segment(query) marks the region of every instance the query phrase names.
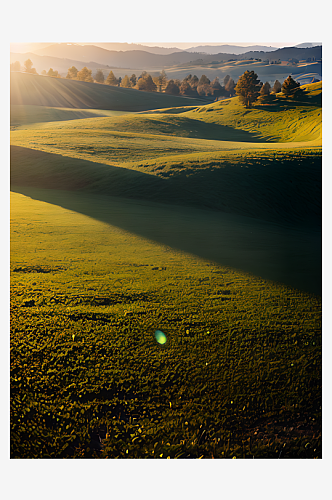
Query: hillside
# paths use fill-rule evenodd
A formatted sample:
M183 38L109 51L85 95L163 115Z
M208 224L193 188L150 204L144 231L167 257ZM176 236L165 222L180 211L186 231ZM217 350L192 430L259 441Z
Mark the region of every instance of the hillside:
M279 93L271 104L254 103L252 110L244 108L236 97L213 103L96 84L16 73L11 77L10 218L10 350L11 458L151 458L155 459L256 458L322 458L322 340L321 336L322 252L322 125L322 82L305 85L307 93L299 103Z
M114 87L93 83L74 81L24 73L11 73L10 89L12 105L29 105L85 109L86 108L129 111L139 111L177 106L196 105L201 103L201 100L184 97L173 96L162 93L153 93L141 91L134 89L127 89L119 87Z
M11 133L12 153L12 182L39 187L48 187L57 185L59 189L82 189L106 194L202 206L233 213L276 221L304 223L318 225L320 218L321 133L321 83L306 85L308 92L305 102L295 103L279 97L277 105L264 106L256 103L252 110L247 110L234 98L206 105L157 110L153 112L106 117L94 117L26 126L22 125ZM249 199L246 195L248 189L253 190Z

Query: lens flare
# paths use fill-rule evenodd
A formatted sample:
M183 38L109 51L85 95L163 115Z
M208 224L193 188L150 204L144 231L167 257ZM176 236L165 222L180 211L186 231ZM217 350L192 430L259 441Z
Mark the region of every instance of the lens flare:
M158 343L163 344L165 344L167 340L166 335L160 330L156 330L154 334L155 337Z

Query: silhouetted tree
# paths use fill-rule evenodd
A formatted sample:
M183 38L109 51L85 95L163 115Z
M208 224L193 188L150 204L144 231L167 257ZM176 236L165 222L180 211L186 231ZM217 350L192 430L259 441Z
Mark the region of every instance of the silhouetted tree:
M295 99L299 99L305 95L305 94L304 90L300 88L300 83L295 81L290 75L289 75L287 79L283 82L281 92L286 96Z
M162 89L166 87L167 81L167 76L165 71L163 69L160 73L159 77L159 85L160 85Z
M24 62L25 72L31 72L31 71L33 64L31 60L29 59L28 59Z
M160 92L161 92L161 87L160 83L159 76L156 76L152 77L152 79L157 88L157 91Z
M96 73L95 78L94 78L97 83L103 84L105 80L103 72L100 68Z
M47 74L46 70L42 70L41 73L41 75L46 76Z
M199 80L198 85L208 85L210 84L210 80L206 77L207 76L203 74Z
M217 77L215 77L213 81L212 81L210 85L212 89L213 93L214 96L218 96L221 95L222 89L221 84L220 86L219 78Z
M254 71L249 71L247 70L239 79L235 88L236 93L239 97L240 102L245 105L246 108L251 108L254 101L257 100L259 93L259 81L257 75Z
M210 85L211 84L199 84L197 87L197 91L198 95L202 96L206 95L205 96L213 95L213 90Z
M270 94L271 88L270 84L268 83L270 82L266 82L261 86L260 93L262 95L266 95Z
M195 75L193 75L188 81L192 88L196 90L198 85L199 80L197 76Z
M191 74L187 75L185 78L184 77L182 81L190 83L191 78L192 80L192 75Z
M135 86L137 82L136 75L134 74L132 74L130 78L131 86L133 87Z
M151 76L147 72L143 72L141 77L139 78L137 82L136 87L138 90L150 91L156 91L157 87L153 81Z
M174 95L178 95L180 92L179 86L175 83L173 79L172 79L168 81L165 91L165 93Z
M47 73L47 76L55 77L59 77L59 74L57 70L53 70L51 67Z
M118 79L117 79L112 71L111 70L106 80L106 83L107 85L116 86L118 85Z
M83 67L77 74L77 75L76 79L80 81L91 82L93 82L92 74L92 70L89 70L87 67Z
M225 86L225 90L229 93L230 96L234 94L235 84L233 78L229 78Z
M68 72L66 78L71 79L76 79L78 71L76 67L72 66L72 67L68 69Z
M275 93L279 93L281 90L281 83L277 80L276 80L272 89L273 92Z
M19 71L21 70L21 66L19 61L15 61L15 62L10 64L10 71Z
M124 75L126 76L122 79L121 83L121 87L127 88L131 88L131 83L129 79L128 75Z
M188 81L183 80L179 88L181 96L182 95L191 96L196 94L196 93L192 88Z
M259 99L261 103L269 103L275 100L275 95L271 94L271 87L269 83L270 82L266 82L261 86L260 91L260 95Z
M227 84L230 79L230 75L226 75L223 80L224 86L225 88Z
M32 67L33 65L32 61L29 59L28 59L24 62L25 72L33 74L37 74L37 73L36 69Z

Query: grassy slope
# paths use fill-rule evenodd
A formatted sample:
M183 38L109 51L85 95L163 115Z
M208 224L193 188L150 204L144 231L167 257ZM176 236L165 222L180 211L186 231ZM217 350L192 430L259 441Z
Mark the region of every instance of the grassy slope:
M204 73L211 81L217 76L221 83L225 76L230 75L236 81L246 70L250 71L254 71L262 82L269 81L272 86L277 78L282 83L288 76L291 73L296 80L298 73L312 74L310 81L313 76L321 75L322 67L321 63L307 63L297 67L291 67L284 64L267 64L262 61L242 60L244 61L227 61L223 63L219 62L202 64L197 63L188 63L174 66L166 69L167 74L169 78L179 78L181 80L189 74L195 74L199 77Z
M306 222L318 223L320 217L321 107L318 100L322 84L311 84L308 102L296 104L279 98L279 105L267 106L257 105L249 111L240 105L237 98L199 107L165 109L154 112L107 118L96 118L39 124L13 131L11 141L14 146L12 158L12 184L24 183L46 187L55 182L59 189L88 189L97 192L155 199L172 203L184 202L257 217L297 221L304 217ZM158 182L148 178L152 175L170 183ZM86 161L79 163L68 159L63 163L63 157ZM53 155L37 154L32 150L39 150ZM23 159L29 163L29 171L25 170ZM123 172L113 167L123 167Z
M104 458L279 458L321 458L321 372L320 299L174 250L123 231L111 223L105 224L90 217L17 194L11 195L11 458L86 458L98 456ZM80 194L76 203L94 206L100 212L127 218L131 204ZM154 341L153 333L159 327L166 333L168 341L163 347ZM65 204L69 194L63 192ZM102 440L102 452L98 435Z
M25 128L29 125L35 124L33 125L49 122L96 117L113 116L117 116L128 113L123 111L88 109L79 109L29 105L11 105L10 110L10 122L12 130L20 127Z
M180 106L200 103L200 99L194 99L169 95L161 93L156 93L144 92L133 89L127 89L119 87L111 87L106 85L40 76L13 72L11 75L10 87L11 95L11 104L16 105L30 105L84 109L87 108L128 111L139 111L164 107L175 106Z
M267 126L250 128L246 111L233 100L223 108L218 103L196 112L193 108L114 118L94 118L33 125L33 119L40 120L40 113L12 132L11 183L29 186L22 189L30 198L13 193L11 209L11 457L192 457L303 457L321 457L321 298L172 250L206 247L205 257L218 263L209 252L221 247L231 266L237 258L257 263L279 262L285 273L288 265L307 275L311 241L317 254L317 225L320 219L321 167L319 129L320 119L313 106L301 113L313 122L313 133L277 129L273 141L283 137L287 142L263 142L272 136L268 110L256 110ZM170 207L171 216L146 199L216 208L280 223L299 221L308 224L313 215L314 232L282 228L276 246L270 243L277 234L276 225L229 218L229 227L221 226L214 211L190 209L182 216L177 206ZM159 327L166 332L169 341L164 347L154 343L153 332ZM141 203L104 197L100 193L144 198ZM291 120L301 119L300 110L276 111ZM97 434L103 439L103 452L98 450ZM36 186L49 188L42 194L33 191ZM207 128L214 139L201 138ZM181 236L182 245L177 245L175 233ZM298 236L297 247L289 242ZM44 204L31 198L46 199ZM151 241L133 235L142 234Z

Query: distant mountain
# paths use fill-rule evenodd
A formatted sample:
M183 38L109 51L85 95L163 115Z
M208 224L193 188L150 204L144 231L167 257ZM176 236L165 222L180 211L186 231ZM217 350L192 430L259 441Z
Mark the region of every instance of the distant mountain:
M185 51L181 51L169 54L155 54L140 50L122 51L112 51L91 45L79 45L55 44L36 51L32 53L11 53L10 62L18 61L23 65L24 61L30 58L38 73L44 70L48 71L50 67L62 73L67 72L69 67L74 66L79 70L86 65L91 70L113 68L125 68L134 72L144 69L148 71L159 71L164 68L189 64L199 66L217 61L242 60L253 58L265 60L279 60L284 61L293 58L300 60L312 59L319 60L322 56L322 46L306 48L287 47L267 52L261 51L251 51L241 54L229 54L225 53L211 54L194 53Z
M131 67L135 68L143 66L160 66L160 64L172 65L190 61L192 58L192 54L182 51L175 52L170 54L155 54L150 52L139 50L116 51L107 49L93 45L85 45L61 43L62 44L56 44L33 51L37 55L71 59L88 63L92 61L101 65L105 65L117 67Z
M268 52L273 51L277 49L276 47L258 46L259 45L245 47L241 46L231 45L225 44L227 45L202 45L193 47L185 50L188 52L196 52L210 54L218 54L223 53L228 54L237 55L252 51L261 51Z
M102 65L93 61L88 63L74 59L53 57L47 56L42 56L29 52L27 53L10 53L10 64L18 60L23 68L25 62L28 58L33 62L33 66L39 74L44 70L47 71L51 68L57 71L65 77L70 67L74 66L80 71L84 66L88 66L95 73L97 69L107 68L107 65ZM108 66L108 72L110 69Z
M102 48L113 51L128 51L139 50L148 52L154 54L163 54L165 55L177 52L182 52L183 50L179 48L175 47L168 47L170 48L155 46L148 46L143 44L127 43L117 43L113 42L105 43L93 43L94 46Z
M295 47L300 48L307 48L319 46L322 46L322 43L313 43L310 42L306 43L302 43L295 46Z

